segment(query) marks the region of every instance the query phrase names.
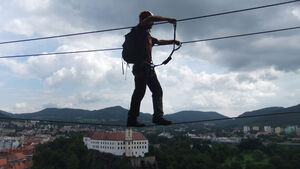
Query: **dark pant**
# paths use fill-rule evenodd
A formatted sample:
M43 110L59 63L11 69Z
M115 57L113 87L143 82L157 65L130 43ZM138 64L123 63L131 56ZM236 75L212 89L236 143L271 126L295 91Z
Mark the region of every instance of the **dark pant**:
M163 116L163 105L162 100L163 92L160 84L157 78L156 74L154 70L155 69L150 66L146 65L139 65L141 66L134 65L133 69L133 73L135 77L135 88L132 96L131 101L130 109L128 113L128 120L136 120L139 115L141 102L145 94L147 85L152 93L153 106L154 112L153 117L155 118L159 118Z

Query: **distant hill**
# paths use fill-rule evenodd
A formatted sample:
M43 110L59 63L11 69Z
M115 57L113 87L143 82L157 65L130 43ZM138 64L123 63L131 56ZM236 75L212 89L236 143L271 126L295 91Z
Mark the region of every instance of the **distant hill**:
M120 106L114 106L116 107L111 107L103 109L91 111L87 110L65 108L61 109L55 108L49 108L36 112L32 113L14 114L18 118L27 118L34 119L53 120L70 121L87 122L94 122L98 123L117 124L125 125L126 123L128 110L123 108ZM166 118L175 122L182 122L198 120L211 119L227 117L222 115L215 112L188 111L182 111L177 113L171 114L165 116ZM140 113L139 120L140 121L147 124L150 124L152 120L152 114L144 113Z
M237 119L233 121L227 122L226 125L233 126L240 126L247 125L251 126L256 125L261 126L266 125L275 126L296 125L300 125L300 105L295 105L297 106L287 107L288 108L280 107L271 107L257 110L253 111L246 112L240 115L239 117L257 115L265 114L282 113L283 115L268 116L262 117L255 117L251 118ZM293 114L288 114L290 112L299 112L299 113ZM288 113L286 114L283 113Z
M47 108L43 110L36 112L32 113L16 114L17 117L22 118L30 118L34 119L53 120L69 121L88 122L105 123L114 124L120 124L118 123L124 124L125 120L127 116L127 110L119 106L115 106L117 107L111 107L99 110L90 111L88 110L79 109L61 108Z
M48 108L37 112L31 113L16 114L12 114L5 112L7 114L1 113L4 111L0 111L1 114L8 115L11 117L22 118L36 119L51 120L70 121L85 122L90 122L112 124L125 125L126 123L128 110L120 106L115 106L93 111L80 109L60 108ZM277 116L260 117L230 120L226 120L211 122L209 123L214 123L218 126L223 127L231 127L247 125L260 125L258 126L267 125L276 126L291 125L295 125L300 124L300 113L298 114L276 115ZM175 122L199 121L201 120L225 118L227 117L216 112L189 111L180 111L180 112L165 115L165 118ZM277 113L292 112L300 112L300 104L295 106L286 108L282 107L270 107L257 110L253 111L246 112L240 115L240 117L247 116L263 114ZM139 121L148 124L150 124L152 120L152 114L146 113L140 113Z
M165 116L168 119L175 122L180 122L195 121L201 120L214 119L223 118L227 117L216 112L211 112L193 111L181 111L173 114L169 114Z
M7 117L7 116L0 112L0 117Z
M40 119L45 120L68 121L87 122L101 123L126 125L127 117L128 110L123 108L120 106L115 106L93 111L80 109L60 108L47 108L37 112L31 113L15 114L16 117L19 118ZM140 115L140 119L143 121L150 122L151 116L150 114L142 113Z
M11 117L12 115L13 114L0 110L0 117Z

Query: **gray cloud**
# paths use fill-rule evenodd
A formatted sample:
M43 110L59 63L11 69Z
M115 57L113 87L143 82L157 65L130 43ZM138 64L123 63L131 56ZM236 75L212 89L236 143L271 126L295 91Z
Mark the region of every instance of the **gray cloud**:
M102 1L92 0L87 3L83 1L73 0L62 1L57 0L48 2L49 7L46 11L38 10L33 14L38 14L42 16L50 18L51 25L61 26L63 31L69 31L73 32L87 30L93 30L127 26L133 25L137 24L139 11L147 9L158 15L174 17L179 19L221 12L258 6L278 2L276 1L268 1L268 3L259 1L247 1L243 2L234 0L222 1L211 1L207 0L203 1L195 1L191 0L183 1L145 1L135 0L124 3L123 1ZM291 47L290 43L299 44L299 30L282 33L278 33L231 39L207 43L217 53L223 53L213 58L208 57L204 58L211 63L227 68L232 71L238 71L253 70L261 68L274 67L278 70L287 71L297 71L300 67L300 62L298 55L300 46ZM299 10L299 4L295 3L281 6L233 14L182 22L178 23L178 36L182 42L184 41L237 34L267 30L285 27L294 26L299 23L299 19L293 14L293 10ZM153 28L153 35L160 37L161 32L170 32L168 37L172 38L172 30L171 26L161 25ZM43 34L60 31L61 30L50 26L45 32L35 29ZM188 52L190 56L197 57L197 53ZM28 34L33 34L32 29L28 29ZM264 40L264 38L274 38L269 40ZM24 21L24 25L31 25ZM278 41L278 43L272 43L272 41ZM101 34L93 36L103 36ZM186 50L184 46L181 50ZM63 27L69 28L64 30ZM279 38L285 38L284 40Z
M247 74L239 74L238 76L237 74L236 80L240 83L244 82L249 83L254 83L258 81Z

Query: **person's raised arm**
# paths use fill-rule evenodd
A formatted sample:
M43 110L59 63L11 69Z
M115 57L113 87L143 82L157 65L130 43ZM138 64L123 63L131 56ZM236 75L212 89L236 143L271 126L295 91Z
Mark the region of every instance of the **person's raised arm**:
M163 16L153 15L151 16L149 16L142 21L141 22L140 24L143 26L151 24L153 24L153 22L166 21L173 24L176 24L177 20L175 18L161 17Z
M167 45L175 43L176 45L180 45L180 41L176 40L159 40L155 43L158 45Z

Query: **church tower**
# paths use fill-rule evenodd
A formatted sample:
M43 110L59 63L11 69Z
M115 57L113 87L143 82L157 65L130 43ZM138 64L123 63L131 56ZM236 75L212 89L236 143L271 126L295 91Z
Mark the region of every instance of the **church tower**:
M132 152L133 145L132 132L132 128L126 128L125 131L125 156L128 157L132 157L133 155L133 150Z

